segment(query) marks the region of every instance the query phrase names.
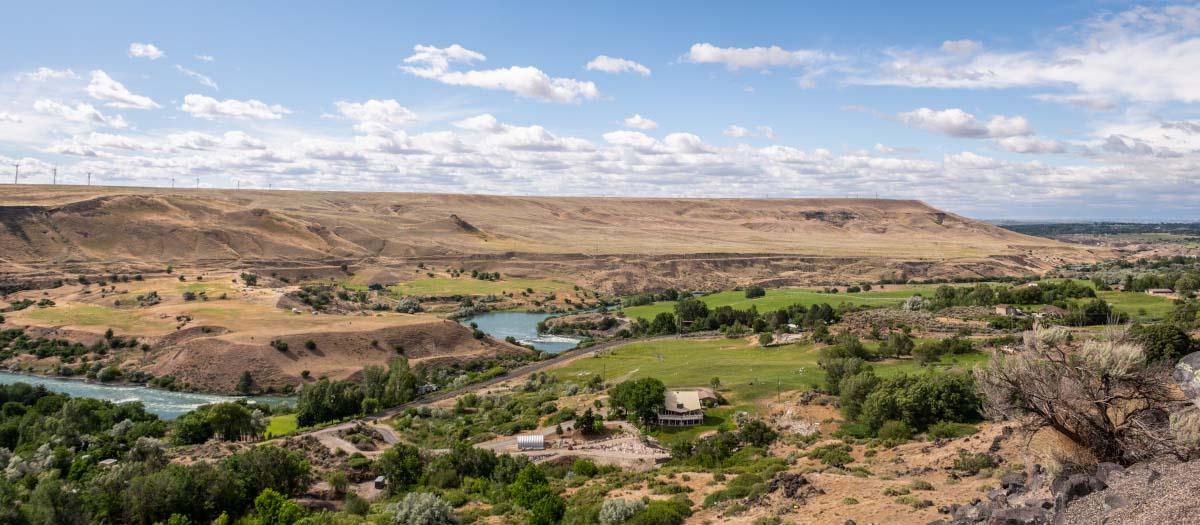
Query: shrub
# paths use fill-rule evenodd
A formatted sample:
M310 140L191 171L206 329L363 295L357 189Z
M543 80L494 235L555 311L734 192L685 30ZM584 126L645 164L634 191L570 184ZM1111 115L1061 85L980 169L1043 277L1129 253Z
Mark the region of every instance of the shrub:
M763 287L759 286L750 286L745 289L745 297L748 299L752 299L765 296L766 295L766 291Z
M942 421L930 426L926 432L927 436L931 439L953 439L972 435L978 431L977 427L971 424Z
M767 447L778 438L778 434L765 423L763 421L755 419L746 423L739 432L738 437L742 442L758 447Z
M311 351L316 349L317 345L315 341L310 339L305 341L304 345L307 350Z
M370 511L370 503L363 498L352 492L346 494L345 501L345 510L348 514L363 516L367 515Z
M910 485L911 489L914 490L930 491L934 490L934 486L930 483L926 481L922 480L914 480Z
M954 469L973 475L978 473L983 470L995 468L998 465L993 457L984 453L972 453L965 450L960 450L958 455L953 464Z
M424 492L408 493L399 503L391 505L388 509L393 516L394 522L399 525L454 525L457 520L450 505L445 501L435 494Z
M599 517L599 521L601 525L614 525L622 523L626 521L634 515L646 508L645 503L640 500L610 499L604 501L600 508Z
M279 339L275 339L271 341L270 345L277 350L283 352L287 352L289 348L288 343Z
M912 438L913 430L908 424L902 421L897 421L891 420L883 423L877 433L877 437L885 441L896 443L908 441Z
M843 443L836 443L819 447L809 452L806 457L817 460L826 465L837 467L842 467L854 461L853 457L850 454L851 449L850 445Z

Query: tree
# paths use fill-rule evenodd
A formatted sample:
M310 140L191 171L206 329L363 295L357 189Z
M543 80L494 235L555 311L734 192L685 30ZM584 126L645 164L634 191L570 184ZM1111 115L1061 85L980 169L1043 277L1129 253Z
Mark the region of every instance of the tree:
M270 445L264 445L249 448L224 459L222 465L232 473L245 490L246 494L258 494L268 488L289 496L300 495L311 483L311 471L309 465L299 453Z
M1076 348L1064 329L1053 327L1039 329L1026 338L1024 351L1013 355L993 354L988 366L975 371L977 382L986 399L986 410L994 417L1005 417L1022 422L1032 430L1049 427L1077 445L1091 452L1097 460L1128 464L1165 454L1185 459L1195 452L1195 443L1188 438L1198 430L1196 413L1177 410L1176 388L1170 376L1171 367L1167 362L1147 360L1144 349L1116 330L1104 341L1089 340Z
M697 321L702 320L708 316L709 310L706 304L698 299L689 296L681 299L676 303L674 308L676 317L681 324L689 324Z
M389 491L394 494L398 494L419 481L422 470L422 464L419 450L414 446L403 444L397 444L386 451L379 459L377 464L381 474L385 476Z
M659 312L653 319L647 328L647 335L658 335L673 334L678 332L678 327L675 316L669 312Z
M600 433L603 428L601 420L596 416L591 408L588 408L582 415L577 418L576 423L576 427L585 435L594 435Z
M254 505L259 525L292 525L304 516L305 512L302 508L288 499L283 495L267 487L255 498Z
M748 299L752 299L765 296L766 295L766 291L763 287L759 286L750 286L745 289L744 295Z
M665 385L659 380L655 378L642 378L624 382L612 388L610 392L611 404L624 410L628 417L649 424L655 421L658 411L663 405L665 398Z
M212 430L227 441L236 441L247 435L253 435L254 425L251 411L241 404L232 402L225 402L212 405L207 408L207 419Z
M1200 277L1194 274L1186 274L1177 279L1174 285L1174 290L1179 294L1183 296L1190 296L1199 290L1200 290Z
M887 340L881 345L880 354L885 355L890 355L896 357L909 355L913 352L914 344L913 340L908 334L901 332L893 332L888 335Z
M759 346L766 347L771 344L774 340L773 334L769 333L763 333L759 335L758 340Z
M857 421L862 411L862 406L868 395L878 387L880 380L869 366L853 375L843 377L839 384L839 406L845 418L850 421Z
M63 483L55 476L46 476L39 480L29 497L29 501L26 506L29 522L33 525L84 525L87 521L82 502L75 491L66 489Z
M841 381L846 377L852 376L870 368L863 359L856 357L845 357L843 358L832 358L828 359L822 358L819 362L819 366L825 371L825 389L830 393L835 395L839 394Z
M1184 355L1191 352L1194 344L1187 331L1172 323L1157 323L1159 324L1135 326L1130 330L1130 334L1135 341L1140 344L1145 354L1146 359L1151 362L1160 361L1174 362Z
M438 496L427 492L416 492L407 494L399 503L391 505L388 510L392 513L394 522L398 525L452 525L458 522L450 505Z
M739 432L738 438L743 442L758 447L766 447L773 443L779 435L765 423L760 420L756 419L748 422L743 426Z
M236 388L239 393L248 394L252 392L253 386L253 378L250 372L247 370L242 372Z

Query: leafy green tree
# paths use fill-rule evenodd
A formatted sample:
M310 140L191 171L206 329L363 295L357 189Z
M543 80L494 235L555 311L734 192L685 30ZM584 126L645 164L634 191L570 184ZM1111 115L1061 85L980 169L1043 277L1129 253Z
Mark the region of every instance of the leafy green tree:
M706 318L709 314L709 310L706 304L700 300L689 296L681 299L674 304L675 315L681 324L687 324L697 322Z
M1191 352L1195 345L1187 331L1172 323L1156 323L1158 324L1136 326L1131 330L1131 334L1135 341L1141 344L1147 360L1151 362L1158 361L1174 361Z
M646 330L647 335L661 335L678 333L678 325L676 321L676 317L670 312L661 312L655 316L648 326Z
M40 479L30 495L28 503L25 507L30 525L84 525L87 521L82 502L76 491L67 488L57 477L47 476Z
M855 375L862 371L870 369L870 366L863 359L856 357L841 357L837 358L822 358L818 363L825 373L825 389L830 393L836 395L840 393L840 385L843 378Z
M624 410L628 417L648 424L653 423L656 419L658 411L663 405L665 398L665 386L662 381L655 378L641 378L624 382L613 387L610 392L611 404Z
M254 423L251 411L241 404L232 402L225 402L209 406L207 412L207 417L210 427L226 441L236 441L243 437L254 434Z
M766 291L763 287L759 286L750 286L745 289L744 294L746 299L752 299L765 296L766 295Z
M259 525L292 525L303 517L305 513L303 509L283 495L267 487L255 498L254 505Z
M389 491L394 494L400 493L419 482L422 470L422 464L419 450L414 446L403 444L398 444L385 451L378 461L378 468L381 474L386 478Z
M755 419L746 423L739 431L738 438L743 442L758 447L767 447L778 438L778 433L761 420Z
M268 488L289 496L299 495L310 485L312 480L310 466L299 453L270 445L263 445L250 448L230 456L223 461L222 465L231 471L248 494L257 494Z
M868 396L878 387L880 380L869 366L852 375L842 378L839 384L839 406L845 418L850 421L856 421L860 416L863 404Z

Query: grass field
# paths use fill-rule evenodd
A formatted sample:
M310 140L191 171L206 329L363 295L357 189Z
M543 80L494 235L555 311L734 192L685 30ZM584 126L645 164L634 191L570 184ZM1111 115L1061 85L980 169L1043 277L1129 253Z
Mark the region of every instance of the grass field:
M480 280L465 276L458 278L433 278L416 280L393 285L388 289L402 295L429 296L477 295L501 294L505 292L519 293L531 288L534 293L568 292L573 290L573 285L558 281L539 279L528 279L514 278L497 281Z
M581 359L552 373L564 381L584 382L593 374L600 374L609 382L645 377L656 377L670 387L691 387L708 386L713 377L720 378L723 394L734 404L752 402L780 391L809 389L823 381L824 373L817 365L820 351L812 344L800 344L768 348L762 348L743 339L678 339L636 343L617 348L598 357ZM882 376L905 372L916 372L922 369L911 359L874 362L877 373ZM954 367L968 369L986 360L986 354L979 353L948 357L934 368L945 369Z
M706 411L705 423L695 427L656 430L655 435L667 441L692 438L701 433L725 426L731 416L740 411L755 413L759 410L756 402L782 391L807 390L823 382L824 374L817 364L820 349L810 343L764 349L743 339L710 339L700 340L678 339L638 343L620 347L599 357L580 359L569 365L551 372L561 380L583 383L594 374L600 374L610 383L645 377L656 377L672 388L708 386L713 377L720 378L722 394L731 404ZM967 370L987 361L987 353L948 356L932 368L936 370ZM911 359L876 362L872 364L877 374L885 377L901 373L919 373L924 369Z
M1154 296L1137 292L1101 291L1096 294L1112 305L1114 309L1129 315L1136 320L1145 321L1154 321L1166 318L1174 307L1173 301L1167 298Z
M765 296L753 299L747 299L742 291L725 291L704 296L699 299L712 308L723 306L730 306L736 309L747 309L754 304L760 312L772 311L796 304L808 306L824 303L835 305L842 303L857 305L880 306L898 305L914 294L931 292L931 288L924 286L910 286L902 288L895 288L868 292L831 294L799 289L769 289ZM623 310L628 317L639 317L649 320L661 312L673 312L675 303L670 301L661 301L652 304L625 308Z
M153 334L172 330L175 322L150 317L139 311L76 303L68 303L49 308L29 308L21 315L42 324L61 326L112 328L119 333Z
M269 424L265 432L266 435L277 437L290 434L298 430L297 416L294 414L285 414L271 417Z

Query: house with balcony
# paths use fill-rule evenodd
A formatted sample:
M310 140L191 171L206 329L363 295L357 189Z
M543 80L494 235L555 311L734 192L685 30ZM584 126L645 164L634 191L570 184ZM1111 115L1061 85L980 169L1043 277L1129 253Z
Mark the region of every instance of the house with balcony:
M699 392L695 390L668 390L664 396L664 406L658 410L657 421L658 426L693 426L703 423L704 417L704 411Z

